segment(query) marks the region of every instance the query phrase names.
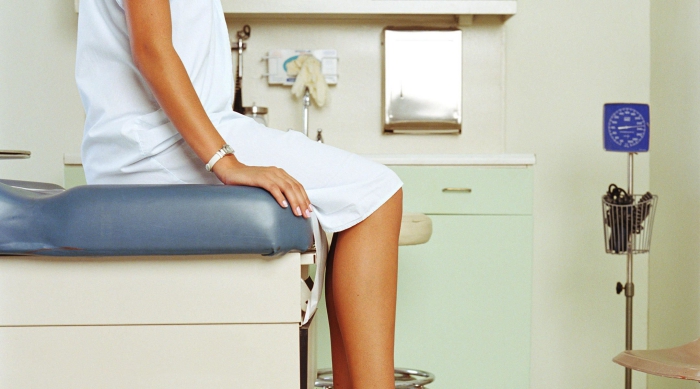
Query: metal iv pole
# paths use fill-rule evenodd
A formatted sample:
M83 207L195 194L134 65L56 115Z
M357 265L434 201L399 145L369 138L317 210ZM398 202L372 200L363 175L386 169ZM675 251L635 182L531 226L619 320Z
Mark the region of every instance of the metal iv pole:
M626 340L625 344L626 350L632 350L633 332L633 300L634 294L633 271L633 255L635 240L633 234L629 234L628 240L627 261L627 279L624 288L626 300ZM634 153L628 153L628 193L633 195L634 183ZM631 389L632 385L632 370L626 367L625 372L625 389Z
M647 253L649 249L657 196L647 193L643 195L632 195L634 188L634 153L628 153L628 185L629 201L622 204L615 204L605 201L610 199L604 198L604 214L605 222L608 227L606 231L606 252L613 254L626 254L627 260L627 279L625 284L618 282L616 288L617 295L624 291L626 301L626 311L625 350L633 350L633 299L635 292L635 287L633 281L633 265L634 253ZM625 368L625 389L632 389L632 369Z
M617 295L623 291L626 299L625 350L633 350L633 300L635 293L635 286L633 282L633 268L634 254L648 253L650 249L654 216L658 197L648 192L641 195L634 195L634 154L638 152L647 152L649 148L650 121L648 104L628 103L606 103L604 107L603 124L604 149L608 151L628 153L628 179L627 192L611 183L602 199L606 254L627 255L626 271L627 275L625 284L618 282L616 286ZM632 369L625 368L625 389L632 389Z

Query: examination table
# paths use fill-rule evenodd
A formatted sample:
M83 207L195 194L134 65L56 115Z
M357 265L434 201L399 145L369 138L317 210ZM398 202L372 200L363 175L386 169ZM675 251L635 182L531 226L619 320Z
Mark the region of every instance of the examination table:
M44 389L109 388L295 388L312 388L315 375L313 356L313 338L301 321L309 291L304 289L308 266L315 262L314 239L316 225L279 206L269 194L260 188L194 185L162 186L84 186L67 190L51 185L0 179L0 388Z

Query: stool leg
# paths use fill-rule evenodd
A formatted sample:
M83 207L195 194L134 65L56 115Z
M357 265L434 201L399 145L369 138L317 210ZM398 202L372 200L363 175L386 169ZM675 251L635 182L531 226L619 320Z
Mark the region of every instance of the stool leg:
M304 327L300 327L299 335L300 355L300 389L308 389L309 384L309 380L315 380L315 376L309 376L308 366L309 358L309 327L308 326Z

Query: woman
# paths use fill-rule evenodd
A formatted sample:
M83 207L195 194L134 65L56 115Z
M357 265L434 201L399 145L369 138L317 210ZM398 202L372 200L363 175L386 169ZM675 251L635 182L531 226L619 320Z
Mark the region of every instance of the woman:
M402 204L401 180L385 167L341 150L314 142L295 131L284 132L267 128L250 119L232 112L233 77L228 32L219 0L83 0L80 9L76 77L87 114L82 154L86 175L89 184L162 184L215 183L261 187L268 191L282 207L290 207L296 216L308 218L314 211L326 232L336 232L329 257L326 292L331 335L335 388L393 388L393 358L398 242Z

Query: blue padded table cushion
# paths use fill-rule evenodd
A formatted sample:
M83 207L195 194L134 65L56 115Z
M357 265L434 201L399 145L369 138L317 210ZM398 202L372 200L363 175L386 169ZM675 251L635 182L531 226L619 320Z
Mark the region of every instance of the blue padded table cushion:
M250 254L277 255L293 251L304 252L313 246L313 233L310 220L294 216L290 209L281 208L268 192L260 188L216 185L156 185L81 186L66 191L52 185L0 180L0 255L104 256L181 255L212 254Z

